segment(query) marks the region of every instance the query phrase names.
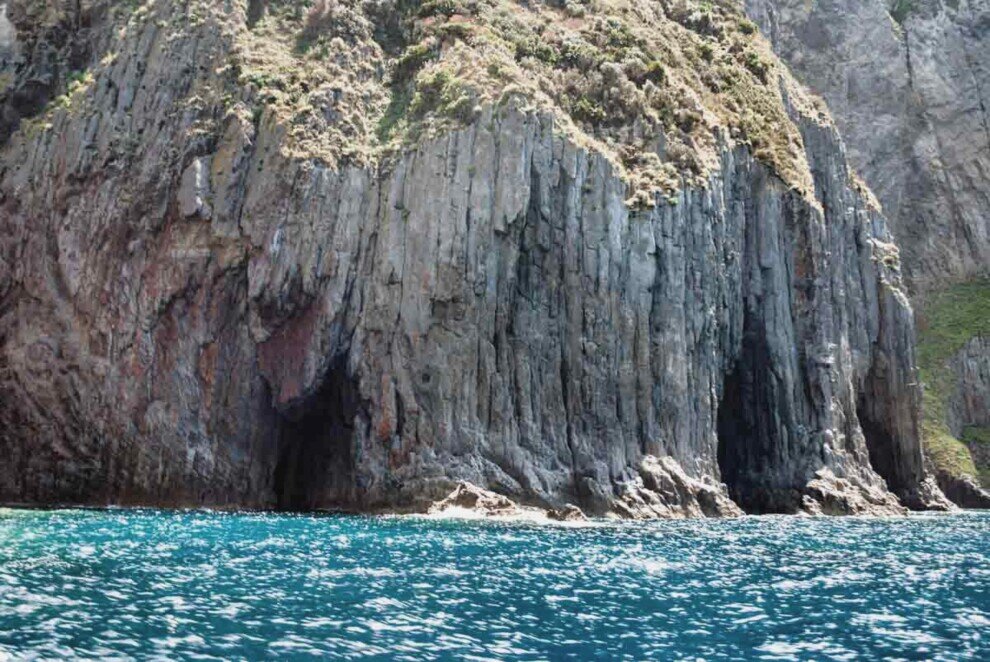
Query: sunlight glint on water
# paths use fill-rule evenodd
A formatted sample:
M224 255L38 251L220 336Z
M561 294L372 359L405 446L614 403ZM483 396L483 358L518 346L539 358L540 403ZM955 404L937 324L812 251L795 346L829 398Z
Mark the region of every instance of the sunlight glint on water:
M990 651L990 513L884 519L745 518L740 520L604 524L574 527L446 521L409 518L362 518L128 511L75 511L33 512L0 510L0 658L26 656L279 658L388 656L397 658L474 657L506 659L615 657L664 659L685 657L810 659L891 656L913 659L989 659Z

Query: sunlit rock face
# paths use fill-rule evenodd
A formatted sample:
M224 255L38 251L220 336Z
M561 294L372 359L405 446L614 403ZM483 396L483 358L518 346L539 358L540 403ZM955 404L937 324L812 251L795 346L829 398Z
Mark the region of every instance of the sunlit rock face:
M773 43L774 50L811 89L825 97L848 147L850 163L878 196L901 251L901 268L923 314L921 324L941 322L930 318L925 302L958 282L977 281L986 276L990 259L990 102L990 4L981 0L900 2L835 0L808 3L795 0L746 0L746 11ZM990 399L990 391L978 374L980 337L974 337L970 348L959 356L955 401L947 411L933 403L925 410L926 428L943 430L961 438L965 428L983 424L961 422L968 418L958 409ZM980 494L976 475L961 475L951 457L967 451L960 441L944 440L956 447L951 453L928 449L943 489L962 505L990 504L990 494ZM985 444L967 443L978 473L988 467ZM940 449L943 442L929 438L927 443Z
M783 77L768 88L794 133L792 162L804 169L786 177L727 126L713 128L704 171L682 176L675 188L631 200L628 171L608 150L536 93L487 102L377 160L319 158L299 152L293 117L273 111L287 93L237 78L251 61L249 21L263 27L266 6L227 2L225 11L190 15L185 3L159 0L124 18L108 3L81 3L35 21L17 80L72 55L87 62L73 77L56 72L38 110L5 96L11 134L0 156L0 449L0 501L115 503L420 511L464 481L529 505L627 516L732 515L741 507L754 512L888 513L947 504L925 473L920 449L912 313L901 288L896 251L882 215L846 167L844 149L827 117L794 100L799 91ZM306 116L335 127L347 88L317 90ZM677 139L693 145L698 120L690 120Z
M929 0L894 4L881 0L824 0L810 4L801 0L746 0L747 12L771 41L774 49L804 83L825 98L848 147L850 162L877 195L902 250L903 266L914 288L922 291L939 288L947 282L985 274L990 263L990 57L990 4L982 0Z

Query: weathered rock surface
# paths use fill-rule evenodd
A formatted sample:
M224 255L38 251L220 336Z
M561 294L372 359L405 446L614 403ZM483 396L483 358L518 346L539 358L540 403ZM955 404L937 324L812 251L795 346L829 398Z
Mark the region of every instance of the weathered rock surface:
M479 487L468 482L459 482L452 492L444 498L433 503L427 510L428 515L446 518L490 518L516 520L523 520L531 522L587 522L588 518L578 506L568 503L559 508L546 509L521 505L503 495Z
M0 153L0 494L1 501L424 510L465 481L525 504L631 516L724 515L753 511L890 512L899 499L914 509L942 504L925 475L919 443L913 325L884 218L851 181L834 127L791 108L814 180L813 196L792 189L744 147L720 136L720 158L705 187L684 186L672 202L634 211L626 205L627 184L607 157L560 135L552 115L511 104L484 107L469 125L425 141L382 167L331 166L280 152L286 129L265 115L250 119L223 110L232 38L212 23L186 23L182 3L158 1L158 17L113 33L112 59L93 70L83 111L73 110L74 94L41 127L23 122ZM243 2L225 7L244 22Z
M587 517L580 508L572 504L565 504L562 508L556 509L551 509L547 511L547 517L552 520L566 522L574 522L587 521Z
M990 56L990 4L984 0L918 0L909 4L900 24L891 18L886 0L746 0L747 13L758 23L778 53L805 84L824 97L848 146L850 162L880 199L903 254L902 265L914 285L921 290L937 288L947 280L966 279L986 272L990 259Z
M624 485L617 509L623 516L633 519L643 519L681 517L729 517L742 515L743 511L725 494L725 486L697 480L687 475L678 463L670 457L658 458L646 456L641 463L639 478ZM883 490L892 499L896 500L891 494Z
M517 517L523 514L522 509L516 504L505 496L483 489L466 482L461 482L448 496L432 505L428 512L435 515L462 512L484 517Z
M2 79L3 100L0 104L0 140L5 140L23 118L37 115L54 97L57 90L66 86L74 74L86 67L94 53L106 52L112 35L101 28L106 20L106 12L112 3L105 0L51 0L44 2L13 0L3 3L0 21L0 75Z
M974 430L990 431L990 338L978 337L969 341L950 361L950 367L954 376L954 390L947 403L947 423L952 434L966 443L977 468L985 471L990 465L990 441L985 434L967 434ZM990 508L990 491L975 477L937 474L941 486L948 496L964 507L981 508Z
M18 57L19 47L16 36L16 30L14 26L7 15L7 10L6 3L0 7L0 71L7 73L9 77L6 82L9 82L13 77L12 72Z
M802 506L805 513L813 515L901 515L906 513L907 509L883 489L864 489L851 483L845 479L836 477L829 469L821 469L807 486L806 493L802 497ZM930 477L924 479L918 488L919 500L935 510L952 510L956 507L942 492L934 478Z
M772 41L775 50L807 85L826 99L848 145L850 161L880 199L902 253L901 266L916 293L926 295L956 281L971 280L986 273L990 262L990 19L990 4L984 0L891 2L883 0L823 0L812 4L796 0L745 0L746 11ZM990 396L990 383L973 373L971 358L946 422L958 437L964 416L957 407L984 404ZM939 481L948 494L968 495L958 502L972 505L981 498L973 492L976 482L954 476L951 467L938 466ZM925 416L942 417L942 413L929 411Z

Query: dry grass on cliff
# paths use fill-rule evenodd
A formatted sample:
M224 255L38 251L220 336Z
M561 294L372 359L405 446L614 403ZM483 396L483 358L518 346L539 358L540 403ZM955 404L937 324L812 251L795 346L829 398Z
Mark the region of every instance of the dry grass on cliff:
M375 120L383 114L389 100L384 80L386 58L381 46L374 38L374 26L362 12L354 10L341 11L319 28L319 38L313 36L314 25L307 22L308 3L272 1L265 17L254 27L238 31L235 67L239 70L238 82L247 90L257 120L279 123L287 135L282 146L288 156L319 158L331 163L343 161L366 164L373 160L375 149Z
M316 0L271 0L267 16L238 35L241 81L254 91L259 113L286 128L289 153L326 160L370 162L474 119L484 105L510 102L554 115L559 130L575 141L606 154L631 184L632 204L651 204L656 194L670 195L684 182L702 186L716 167L723 145L741 141L798 191L811 192L811 181L799 133L787 116L781 89L812 115L819 112L773 57L766 42L731 0L700 2L692 0L535 0L525 3L508 0Z
M629 184L631 206L650 206L665 195L672 203L681 185L703 186L718 168L724 148L743 143L793 188L811 197L813 188L800 133L789 118L784 98L806 116L828 123L827 113L792 78L733 0L367 0L267 0L267 10L246 26L249 0L232 0L235 11L220 14L210 0L138 0L115 6L133 40L141 33L143 23L156 22L163 32L195 29L220 31L232 43L223 89L197 89L197 104L214 104L272 130L285 157L316 160L334 167L344 164L371 166L424 140L473 121L486 105L507 103L553 116L556 129L575 143L604 154ZM66 84L63 94L35 124L47 129L53 111L72 112L86 101L86 85L98 72L81 72L83 82Z

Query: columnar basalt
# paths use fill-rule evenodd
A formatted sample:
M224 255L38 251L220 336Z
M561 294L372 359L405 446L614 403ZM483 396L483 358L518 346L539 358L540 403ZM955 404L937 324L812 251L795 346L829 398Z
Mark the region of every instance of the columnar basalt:
M0 497L3 501L422 510L464 481L532 505L634 516L738 513L728 496L748 511L862 513L948 505L925 473L919 441L913 322L884 218L847 169L843 147L826 116L810 110L784 71L761 100L775 99L800 153L755 149L730 125L710 127L705 159L686 159L693 171L633 196L629 162L614 158L624 132L576 133L572 118L523 93L486 99L382 158L315 158L291 141L301 121L340 121L336 87L320 93L321 106L296 123L272 109L289 101L275 93L256 113L243 110L261 94L252 85L231 101L251 54L243 52L249 20L264 27L265 8L230 1L226 13L187 20L192 3L157 0L125 20L103 6L109 46L93 49L91 69L44 114L21 121L0 155L0 453ZM677 134L684 145L696 144L699 119L691 119ZM770 70L758 57L747 75L759 86ZM363 100L376 109L381 91L369 86Z
M826 0L812 4L795 0L745 0L746 11L772 41L775 50L810 88L825 98L849 146L850 161L879 198L903 253L900 265L921 309L928 299L949 293L959 283L977 284L986 276L990 246L990 118L987 92L990 86L990 4L980 1L921 0L909 2ZM980 495L975 476L986 469L982 444L968 443L974 458L967 457L966 446L951 435L961 435L960 426L947 419L945 384L933 374L927 374L924 422L926 452L946 493L976 495L957 499L967 505L990 502L990 494ZM970 382L957 385L979 399L987 397L987 392L975 393ZM966 327L981 328L980 320L966 320ZM940 324L940 319L922 319L921 324ZM929 370L942 371L941 361ZM922 310L924 318L935 312Z

